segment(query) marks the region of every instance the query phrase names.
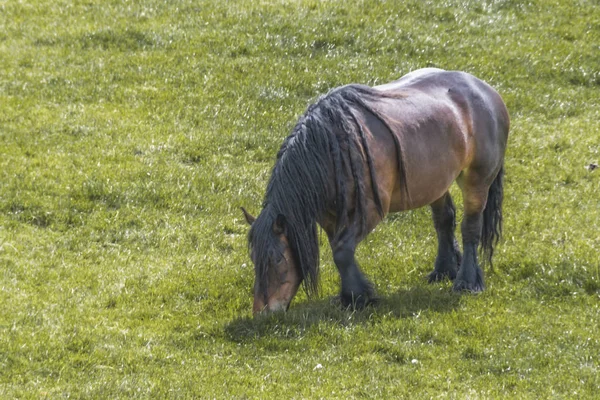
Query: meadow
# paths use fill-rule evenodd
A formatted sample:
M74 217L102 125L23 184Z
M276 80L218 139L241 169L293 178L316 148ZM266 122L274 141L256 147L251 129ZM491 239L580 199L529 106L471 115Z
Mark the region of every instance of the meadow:
M600 6L597 0L455 0L359 1L273 0L201 1L0 0L0 398L472 398L597 398L600 385L600 170L589 167L600 162ZM453 294L449 282L429 286L425 276L432 269L437 245L429 208L389 216L358 249L358 260L382 299L378 305L361 311L343 310L336 301L340 280L323 236L320 295L310 299L301 292L287 313L255 318L251 316L253 272L246 241L247 228L240 206L257 215L277 149L308 105L332 88L349 83L380 84L426 66L467 71L492 84L502 95L513 119L505 166L504 236L496 250L493 270L486 268L487 291L479 295ZM451 189L460 214L462 200L458 188Z

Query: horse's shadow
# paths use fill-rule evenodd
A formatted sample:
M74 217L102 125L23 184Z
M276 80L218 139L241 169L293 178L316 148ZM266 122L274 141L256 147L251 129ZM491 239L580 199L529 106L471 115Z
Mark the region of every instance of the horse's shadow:
M390 317L400 319L413 317L424 311L444 313L452 311L458 307L460 300L460 295L446 288L432 287L418 287L399 291L390 295L379 297L376 303L358 311L350 308L343 308L337 296L316 300L307 301L292 306L289 311L262 315L255 318L247 317L235 319L225 326L225 334L228 339L238 343L258 340L264 337L287 339L299 338L314 325L325 323L342 327L346 326L373 323L384 317Z

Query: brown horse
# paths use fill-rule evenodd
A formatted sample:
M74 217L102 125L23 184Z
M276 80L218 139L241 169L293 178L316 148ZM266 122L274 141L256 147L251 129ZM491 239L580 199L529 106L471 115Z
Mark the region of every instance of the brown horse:
M509 128L509 114L499 94L487 84L469 74L428 68L412 72L396 81L380 86L347 85L333 90L307 109L281 147L266 192L262 211L256 219L242 209L251 228L248 236L250 253L255 266L254 313L264 310L286 310L302 282L310 295L317 290L319 255L317 224L327 233L341 280L341 300L344 305L363 306L375 298L372 286L360 270L355 258L356 247L382 220L387 213L408 210L430 205L438 241L438 252L429 281L433 282L448 278L454 281L454 290L477 292L484 290L483 272L478 263L478 245L491 263L493 248L501 233L503 186L503 163ZM464 255L460 252L455 236L455 208L448 189L455 179L462 191L464 202L464 217L461 225Z

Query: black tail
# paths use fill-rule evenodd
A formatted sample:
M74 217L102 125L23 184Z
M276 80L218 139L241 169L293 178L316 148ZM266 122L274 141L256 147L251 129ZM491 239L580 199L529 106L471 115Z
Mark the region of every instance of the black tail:
M503 192L503 185L504 167L502 166L500 170L489 189L487 201L483 214L483 222L481 238L481 250L485 259L489 264L493 271L492 259L495 245L501 237L502 227L502 214Z

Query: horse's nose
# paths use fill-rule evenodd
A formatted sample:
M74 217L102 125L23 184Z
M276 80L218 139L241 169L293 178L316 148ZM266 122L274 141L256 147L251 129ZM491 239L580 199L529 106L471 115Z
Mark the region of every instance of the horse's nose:
M260 299L255 299L253 306L253 314L256 315L260 313L267 313L283 311L287 311L288 307L288 303L284 301L270 301L267 305Z
M270 312L287 311L288 305L286 302L282 301L273 301L268 304L268 311Z

